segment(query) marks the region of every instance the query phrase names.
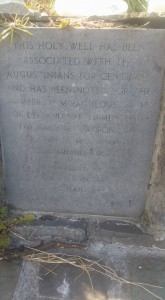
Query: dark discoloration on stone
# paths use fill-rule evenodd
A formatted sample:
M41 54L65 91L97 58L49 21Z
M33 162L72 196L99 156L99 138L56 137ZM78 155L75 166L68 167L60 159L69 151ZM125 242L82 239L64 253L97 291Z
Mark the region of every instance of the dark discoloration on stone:
M147 246L151 246L156 243L152 235L147 233L145 228L140 227L140 224L133 223L127 221L123 221L120 219L116 220L94 220L88 223L88 236L89 240L96 241L103 241L113 243L121 243L125 245ZM158 247L164 247L164 244L157 244Z
M165 229L165 81L164 79L163 90L160 117L159 119L157 133L156 137L154 153L153 157L152 168L151 179L149 187L148 198L146 207L145 214L146 221L154 231L158 231L164 230L157 234L165 237L165 232L163 233Z
M20 235L24 237L25 240L21 240L15 239L14 238L13 243L18 245L22 244L26 244L26 245L30 244L37 245L41 243L42 241L47 242L54 241L52 240L65 241L76 242L80 243L86 241L87 239L87 221L84 219L72 219L59 217L49 216L42 216L40 220L36 221L34 221L32 225L21 226L19 225L14 227L15 232Z
M42 215L40 220L35 222L34 224L36 225L40 223L45 226L45 225L58 226L63 226L73 228L80 228L84 230L86 230L87 224L87 219L83 218L79 219L74 218L60 217L49 215L44 215L43 217Z
M117 220L109 220L100 223L100 229L103 230L118 232L122 233L137 234L143 234L143 232L139 227L134 224L128 222Z

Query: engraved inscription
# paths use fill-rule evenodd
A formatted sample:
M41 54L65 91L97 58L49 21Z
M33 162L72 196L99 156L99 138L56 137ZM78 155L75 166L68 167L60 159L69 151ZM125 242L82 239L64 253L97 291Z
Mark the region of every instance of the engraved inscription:
M91 31L56 31L56 37L51 30L48 35L42 29L39 36L35 35L35 39L16 40L8 51L8 65L4 67L4 71L0 73L1 85L1 115L2 137L7 159L11 156L10 165L6 167L6 177L9 178L9 169L13 178L17 178L17 182L20 187L20 192L14 187L10 194L18 200L22 192L27 201L17 200L20 208L28 209L28 200L34 209L39 210L66 212L102 214L125 216L138 216L142 213L149 170L159 105L158 96L158 89L154 85L161 75L154 68L155 60L159 60L156 55L161 48L152 44L152 33L147 33L148 38L138 38L144 34L135 32L129 36L126 31L112 31L102 30L103 34L94 32L94 37ZM9 140L13 145L13 152L8 145ZM12 181L10 186L15 187ZM46 208L45 201L49 202Z

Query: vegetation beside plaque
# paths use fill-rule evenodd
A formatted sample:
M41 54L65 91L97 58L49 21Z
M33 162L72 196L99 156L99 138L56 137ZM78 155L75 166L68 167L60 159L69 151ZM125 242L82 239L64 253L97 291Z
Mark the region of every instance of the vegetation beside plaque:
M33 36L33 34L27 29L34 27L34 25L30 22L28 17L26 16L22 18L23 19L17 17L17 15L13 17L11 15L11 20L8 19L4 17L0 19L0 27L6 28L0 33L0 42L1 42L6 39L9 39L10 43L10 46L12 46L15 36L17 36L21 38L22 40L24 39L24 35L28 35Z
M70 23L70 19L63 19L65 20L61 20L59 27L59 29L69 29L71 27Z
M35 9L41 12L44 12L48 14L49 15L57 15L54 8L53 7L55 1L53 0L26 0L24 1L27 7L28 8Z
M4 205L0 210L0 247L1 249L5 249L9 247L11 243L10 236L11 231L12 233L12 228L14 225L21 224L25 224L30 223L35 220L35 215L31 213L27 214L20 215L15 217L10 217L9 213L10 209L11 208L7 205Z
M148 1L146 0L124 0L127 2L128 6L128 13L140 12L144 12L147 11L148 3Z

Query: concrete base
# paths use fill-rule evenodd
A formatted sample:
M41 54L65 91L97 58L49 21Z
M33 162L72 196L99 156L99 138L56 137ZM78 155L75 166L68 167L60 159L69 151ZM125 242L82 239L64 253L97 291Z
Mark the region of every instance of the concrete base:
M26 261L22 263L22 269L18 280L18 275L21 263L17 266L12 263L8 263L0 262L0 267L3 268L3 272L1 272L0 287L1 300L58 300L90 300L94 299L101 300L153 300L156 298L144 289L134 285L126 284L100 274L96 272L90 273L92 286L88 274L78 269L68 265L61 265L54 269L55 265L43 264L37 264ZM73 250L65 251L65 254L69 254L88 258L101 263L112 268L120 276L126 280L133 282L140 282L165 287L165 253L157 248L140 247L130 246L124 246L120 244L114 244L98 242L88 244L88 249L84 251ZM145 286L162 299L164 299L165 289L162 289ZM7 275L9 279L10 274L13 275L10 281L10 288L9 285L9 280L5 280ZM12 287L15 286L15 291Z
M17 238L13 239L13 245L25 245L33 247L42 243L47 243L51 240L62 241L54 244L56 248L47 251L64 255L73 255L89 259L102 264L113 269L119 276L128 281L135 282L141 282L164 287L163 289L155 288L149 288L151 293L138 286L126 283L104 275L98 272L98 266L92 265L97 269L89 275L81 270L67 264L58 266L52 264L36 263L28 261L12 261L10 262L0 261L0 268L1 272L0 281L0 290L1 300L95 300L155 300L153 293L160 297L159 299L164 299L165 292L165 241L155 241L152 236L148 234L136 223L121 220L100 218L73 218L47 215L36 221L30 226L17 226L12 230L16 233ZM18 235L22 236L18 243ZM74 243L75 248L70 246Z

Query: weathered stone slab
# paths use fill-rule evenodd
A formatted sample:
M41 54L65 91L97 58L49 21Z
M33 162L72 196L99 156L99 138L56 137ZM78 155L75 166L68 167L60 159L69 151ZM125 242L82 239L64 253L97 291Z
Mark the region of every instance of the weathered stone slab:
M10 49L7 42L1 46L1 101L0 117L4 155L5 177L8 201L15 205L18 209L106 215L127 216L137 217L143 213L146 199L157 119L158 119L164 69L164 30L86 30L82 29L65 31L46 29L31 29L35 37L26 36L25 41L17 40Z
M87 221L84 219L77 219L79 220L74 219L58 217L48 216L44 215L41 219L36 221L31 225L21 226L17 225L14 227L14 231L18 236L22 236L23 238L22 240L20 239L15 242L12 238L14 244L17 244L17 246L23 245L34 246L39 245L44 242L47 243L54 240L56 241L75 242L81 243L87 240ZM30 241L28 240L30 236Z
M26 6L24 1L22 0L0 0L0 14L4 16L8 19L12 18L11 17L10 15L17 15L21 17L22 16L40 17L42 17L41 16L40 12L32 9L28 9Z
M80 300L101 299L99 300L118 299L137 300L142 299L153 300L156 298L144 289L132 284L125 283L117 279L116 280L97 272L97 267L94 263L91 268L96 268L96 271L90 272L90 268L88 268L89 276L86 272L67 264L61 264L57 266L57 264L41 264L25 261L23 265L16 289L12 300L26 299L27 300L34 300L39 299L46 300L55 299ZM119 244L91 243L88 249L84 252L77 251L65 252L65 254L69 254L90 259L105 266L110 268L122 278L128 281L136 283L143 282L144 286L157 296L163 299L165 292L164 288L165 284L164 252L157 248L133 247L125 247ZM148 284L163 287L161 288L152 287ZM93 289L91 285L90 277L93 285Z
M128 298L129 290L127 291L123 283L120 283L97 272L89 272L90 278L86 272L76 267L76 268L67 264L63 264L55 267L55 265L44 264L41 265L28 262L24 262L23 268L12 300L18 300L21 294L25 300L38 299L61 299L76 300L80 299L84 300L89 299L96 298L104 300L122 295ZM108 255L106 246L100 243L93 245L85 252L74 251L64 254L69 254L90 259L101 263L114 269L121 276L126 275L127 270L125 265L126 251L114 255L113 249L111 248ZM90 253L92 249L94 251L94 255ZM36 280L39 276L43 280Z

